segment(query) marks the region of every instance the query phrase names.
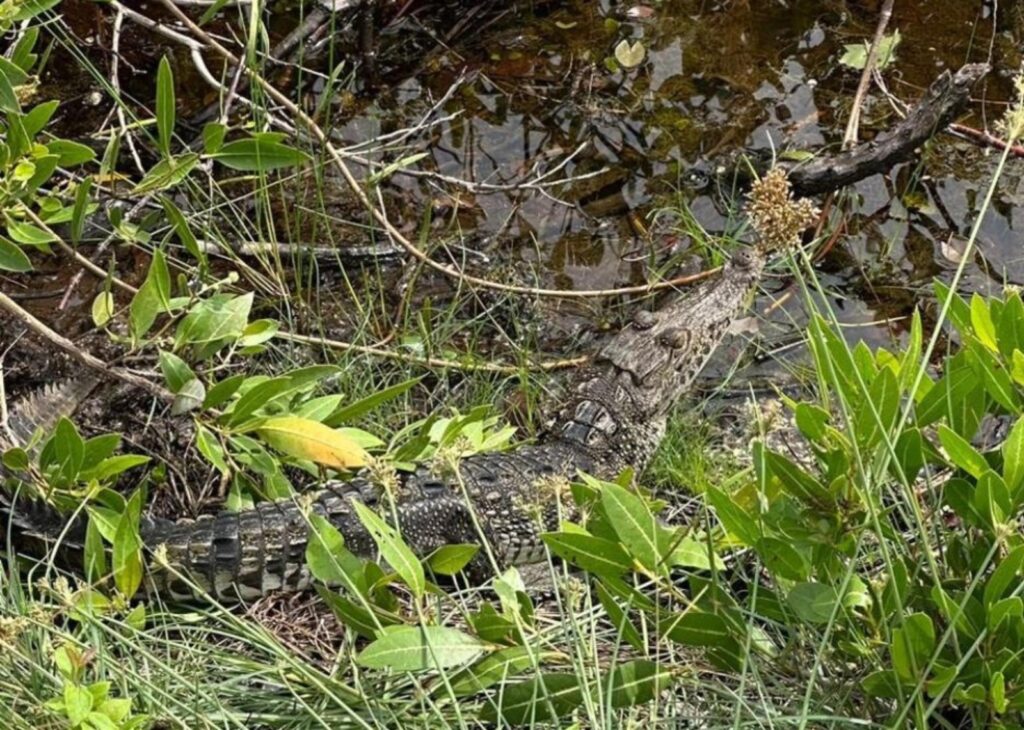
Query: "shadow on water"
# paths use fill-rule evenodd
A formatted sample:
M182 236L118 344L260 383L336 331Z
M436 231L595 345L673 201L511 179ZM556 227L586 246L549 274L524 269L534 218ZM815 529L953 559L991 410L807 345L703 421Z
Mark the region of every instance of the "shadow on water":
M375 85L329 99L336 134L349 145L418 124L459 83L435 115L448 118L412 136L404 153L427 152L418 167L479 184L504 185L552 170L577 151L559 172L572 181L553 187L492 191L445 186L429 178L395 175L385 185L398 227L414 230L427 206L434 210L433 228L440 237L460 236L495 261L533 264L543 286L598 290L646 280L649 262L686 248L686 236L638 244L628 219L643 219L660 206L685 204L698 224L714 236L736 228L736 212L720 195L693 187L691 171L736 150L816 150L838 147L859 74L837 63L845 45L872 36L880 2L828 0L618 3L611 0L568 0L505 5L408 3L403 14L379 18ZM949 276L981 205L998 156L949 135L940 135L917 162L857 184L848 209L847 233L820 266L822 285L850 336L885 345L902 330L901 321L929 291L932 278ZM984 128L1001 115L1010 90L1007 71L1019 68L1024 24L1019 10L976 0L899 2L891 26L903 35L894 64L884 75L893 96L912 103L940 71L987 59L997 69L978 90L969 124ZM1023 283L1020 164L1012 163L982 224L976 256L968 265L964 287L969 292ZM864 111L863 137L896 123L895 107L875 90ZM625 71L607 62L622 39L643 42L648 57L638 69ZM770 317L790 329L807 321L799 297L789 297ZM142 72L125 83L144 99L148 64L157 54L145 46L134 60ZM195 113L211 100L208 93L181 103ZM281 15L280 33L291 29L290 15Z

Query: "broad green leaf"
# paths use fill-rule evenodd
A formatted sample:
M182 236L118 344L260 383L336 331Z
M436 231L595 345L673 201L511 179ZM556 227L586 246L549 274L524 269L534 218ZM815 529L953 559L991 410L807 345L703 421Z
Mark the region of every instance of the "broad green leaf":
M122 454L104 459L97 464L80 474L83 480L94 480L101 482L121 474L129 470L146 464L150 461L150 457L137 454Z
M30 223L8 220L7 229L11 239L18 243L25 245L29 245L48 249L50 243L57 242L57 237L51 232Z
M146 279L143 284L133 298L129 308L133 334L137 339L143 337L149 330L160 313L170 311L170 288L171 284L170 275L165 256L161 250L157 249L154 253Z
M643 659L635 659L619 665L603 678L601 689L601 699L609 698L612 708L629 707L649 703L673 682L673 671L670 665Z
M388 524L371 509L359 501L353 501L353 505L360 520L374 539L382 558L402 579L415 596L421 597L426 589L426 581L422 564L405 542L397 530Z
M552 553L593 574L617 576L632 570L633 564L628 553L617 543L587 534L559 532L548 532L540 536Z
M1019 502L1021 488L1024 483L1024 417L1019 417L1015 423L1002 447L1003 463L1003 477L1007 488L1012 496Z
M496 725L500 719L506 725L536 725L568 714L581 705L583 697L577 676L572 673L543 673L526 681L505 686L494 702L486 704L480 712L481 721Z
M767 536L758 540L755 546L758 554L769 571L783 578L796 581L805 580L808 576L810 565L803 555L799 552L788 542L778 538Z
M159 364L166 383L169 389L172 393L176 393L183 387L185 383L195 378L195 374L192 369L186 362L176 355L170 352L159 350Z
M147 171L145 175L132 190L132 195L141 195L171 188L184 180L196 166L201 158L195 153L187 153L181 156L163 158Z
M87 523L84 545L83 566L87 580L92 583L98 581L106 576L108 572L107 557L101 534L95 522L90 519Z
M138 530L138 521L130 511L126 510L119 520L115 537L113 543L113 567L115 582L118 589L124 596L131 597L137 592L142 582L143 572L141 549L142 545Z
M202 301L191 310L180 323L175 337L176 345L213 343L236 338L244 331L255 295L251 292L237 297L218 295Z
M444 669L463 665L477 659L489 646L477 638L456 629L440 626L400 626L389 630L363 650L356 658L356 663L363 667L399 671L419 671Z
M547 662L561 657L553 652L539 652L523 646L513 646L495 652L485 657L472 666L459 672L449 680L451 690L457 697L480 693L498 682L505 682L540 662ZM438 684L434 694L442 695L448 691L442 682Z
M229 474L231 470L227 463L223 449L219 441L213 433L201 425L197 426L196 437L196 445L202 455L215 467L224 475Z
M363 577L362 562L344 547L344 538L338 529L322 516L314 513L310 515L310 529L306 552L306 560L311 572L315 578L328 585L341 586L365 596L369 589Z
M840 64L856 70L863 70L867 64L870 45L864 41L859 43L844 45L844 53L839 60ZM877 69L884 69L895 60L895 50L902 39L897 29L892 35L884 34L880 40L876 57Z
M308 155L301 151L285 145L276 139L262 135L255 135L251 138L238 140L226 143L216 153L210 154L211 158L234 170L252 172L264 172L303 164L310 159Z
M733 641L728 625L722 617L696 608L691 608L685 612L663 618L658 631L675 642L689 646L710 647L729 647Z
M1024 570L1024 546L1018 546L1007 554L992 573L985 586L983 601L984 605L989 607L998 600L1004 597L1011 586L1019 585L1020 576Z
M87 689L69 682L65 683L63 692L64 708L69 722L72 727L80 726L87 718L93 707L93 696Z
M977 339L988 349L993 352L998 352L998 347L995 329L988 303L976 292L972 297L970 305L970 315L972 328Z
M206 393L205 385L197 377L192 377L183 384L177 391L171 406L171 416L179 416L199 408L205 399Z
M707 487L706 496L722 525L729 533L737 538L745 545L752 546L757 542L761 535L761 531L755 519L751 516L728 495L715 487Z
M176 109L174 80L168 57L166 55L161 58L157 71L156 86L156 111L159 147L164 158L170 158L171 143L175 124Z
M85 177L75 190L75 196L70 228L72 243L76 245L80 243L87 215L94 206L91 200L91 194L93 182L92 177Z
M452 544L442 546L432 553L427 560L427 565L435 574L450 576L455 575L466 567L479 551L480 546L472 544Z
M833 586L815 582L806 582L798 584L791 589L787 597L789 606L797 616L808 623L821 624L828 622L831 618L838 602L838 595L836 590Z
M978 479L990 467L985 459L968 441L944 424L940 424L938 428L939 439L951 462Z
M395 398L404 393L421 381L423 378L413 378L384 389L353 403L340 408L323 421L328 426L338 426L357 419L384 403Z
M62 167L74 167L92 161L95 157L95 151L86 145L63 139L56 139L48 142L46 146L50 154L57 157L57 164Z
M207 154L214 154L218 152L222 149L227 130L225 125L218 123L208 123L203 127L202 134L204 145L204 149Z
M204 400L203 407L207 409L217 408L227 401L241 386L246 379L245 374L239 374L228 377L209 388L206 399Z
M890 368L881 368L868 388L868 398L859 404L854 427L858 439L865 449L871 448L881 441L884 434L890 432L899 411L900 402L897 378Z
M0 73L0 110L9 114L15 114L20 112L20 104L16 93L10 81L5 74Z
M201 249L182 212L169 198L162 196L160 200L169 221L182 244L191 255L196 258L202 269L207 268L208 264L205 252Z
M20 273L31 271L33 267L29 258L19 246L4 237L0 237L0 270Z
M606 483L602 486L601 501L604 512L620 541L626 548L632 558L652 572L663 568L658 542L658 526L656 517L642 498L615 484Z
M788 493L807 504L821 506L830 505L833 501L833 497L827 489L816 479L784 456L766 449L763 454L766 464L771 473L778 478Z
M263 408L281 396L293 390L292 381L286 374L264 380L248 387L236 402L227 415L227 424L232 425L238 425L243 423L259 410ZM255 379L250 379L248 383L253 383Z
M16 10L13 15L13 19L18 22L32 19L48 10L57 6L61 0L22 0L15 6Z
M31 110L23 115L22 122L26 135L31 138L35 138L46 126L59 106L59 102L55 101L48 101L37 105Z
M893 630L892 651L893 668L901 680L908 683L916 681L927 664L935 645L935 629L930 617L923 613L916 613L905 618L903 624Z
M277 450L294 457L308 460L331 468L346 469L363 466L367 463L367 453L353 442L335 430L318 422L294 416L281 416L267 419L256 430L262 439Z

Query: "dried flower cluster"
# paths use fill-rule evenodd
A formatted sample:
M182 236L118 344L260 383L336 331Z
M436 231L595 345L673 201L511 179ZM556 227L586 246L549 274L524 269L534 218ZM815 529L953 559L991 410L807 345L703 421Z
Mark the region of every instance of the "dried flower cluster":
M1003 118L995 123L996 128L999 134L1003 136L1008 144L1013 144L1024 135L1024 73L1015 77L1014 83L1017 100L1009 106Z
M807 199L793 200L790 184L784 171L779 168L773 168L752 185L747 213L753 226L760 236L763 245L769 249L778 249L796 246L800 243L802 232L811 225L819 214L819 210Z

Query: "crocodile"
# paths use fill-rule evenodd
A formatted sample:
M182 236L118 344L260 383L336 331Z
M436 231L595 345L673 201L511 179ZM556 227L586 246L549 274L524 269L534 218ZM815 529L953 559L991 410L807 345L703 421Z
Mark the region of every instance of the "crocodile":
M225 512L193 521L172 521L143 517L139 529L144 546L161 552L147 576L145 588L176 600L206 593L223 600L250 599L278 590L304 590L313 581L305 561L312 512L325 518L340 531L349 550L362 557L376 558L376 542L355 513L354 499L393 516L404 539L417 555L426 556L443 545L487 542L491 550L479 552L467 568L469 578L480 581L499 567L543 561L545 553L540 533L557 525L558 508L555 490L580 472L611 479L628 467L642 471L661 440L670 408L687 390L750 298L761 276L767 253L762 246L740 249L722 270L656 311L641 310L601 348L591 362L575 376L553 428L537 442L506 452L481 453L459 460L449 474L423 467L398 477L394 503L385 505L384 493L366 472L349 481L330 481L296 499L262 503L247 511ZM72 412L95 385L92 376L72 385L55 386L15 407L8 420L13 443L25 443L36 431L52 427L61 414ZM55 542L65 549L80 549L85 530L80 518L69 525L42 500L21 500L9 507L11 524L23 532Z
M273 590L305 590L313 581L304 556L310 537L310 514L318 514L338 529L351 553L377 559L376 541L358 517L354 502L360 501L391 517L409 546L422 557L447 544L488 544L466 568L470 579L481 580L501 567L541 561L546 554L540 534L556 526L559 513L558 487L581 472L610 480L629 467L642 472L662 438L670 409L685 393L751 297L774 245L761 244L739 250L714 278L708 278L657 311L640 310L629 325L609 339L576 378L550 432L538 441L508 452L474 454L458 462L449 474L423 467L400 477L394 490L382 490L366 472L349 481L328 482L298 499L263 503L242 512L225 512L194 521L173 521L143 517L139 528L144 546L160 554L146 579L145 588L173 599L191 599L198 593L226 600L257 598ZM969 88L987 69L969 65L954 75L944 73L920 103L885 141L870 143L828 159L812 162L819 175L841 186L868 175L906 155L966 101ZM0 448L23 444L29 435L52 427L61 413L71 413L92 388L86 383L51 388L48 396L15 408L9 421L9 436L0 432ZM43 500L5 499L0 489L0 506L7 508L9 524L33 536L80 551L85 531L82 517L68 523ZM805 173L796 189L821 191Z

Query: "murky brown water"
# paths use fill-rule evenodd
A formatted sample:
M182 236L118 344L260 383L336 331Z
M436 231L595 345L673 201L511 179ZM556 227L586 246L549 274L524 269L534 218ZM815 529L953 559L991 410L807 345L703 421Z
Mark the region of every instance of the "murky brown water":
M666 0L648 5L607 0L568 0L452 8L412 2L404 13L382 13L392 21L378 36L378 84L332 99L338 136L351 145L431 119L435 123L409 137L394 157L426 151L417 167L480 184L507 185L550 171L578 150L559 174L577 179L556 187L507 190L464 189L420 177L396 175L385 185L397 225L414 228L427 205L435 209L433 228L438 236L464 235L471 247L485 250L492 264L520 260L535 264L543 286L601 289L645 280L649 261L667 256L661 238L646 246L633 241L627 215L643 218L660 205L682 203L712 236L735 230L738 218L720 196L690 186L689 171L737 148L818 150L838 144L859 74L837 64L843 45L872 36L880 2L746 0L730 2ZM859 183L848 211L848 232L820 265L820 277L849 336L887 343L935 276L950 276L951 258L968 234L994 170L996 155L944 134L924 153L924 161ZM969 124L983 128L1002 114L1009 91L1008 72L1019 68L1024 28L1016 2L901 0L891 26L904 36L894 65L884 73L889 89L898 98L912 102L939 72L973 61L991 60L996 70L978 91ZM1021 162L1012 161L982 226L976 258L968 265L966 291L1024 283ZM603 62L622 38L644 43L649 59L634 71L609 70ZM806 319L799 297L791 297L770 315L780 326L780 346ZM895 123L892 106L875 92L865 110L864 137ZM126 58L140 67L125 83L144 95L147 67L160 46L140 44ZM214 97L200 93L182 100L183 111L194 113ZM432 116L431 109L464 74L467 79ZM187 78L187 59L178 58L179 78ZM286 32L291 25L283 15L274 24Z

